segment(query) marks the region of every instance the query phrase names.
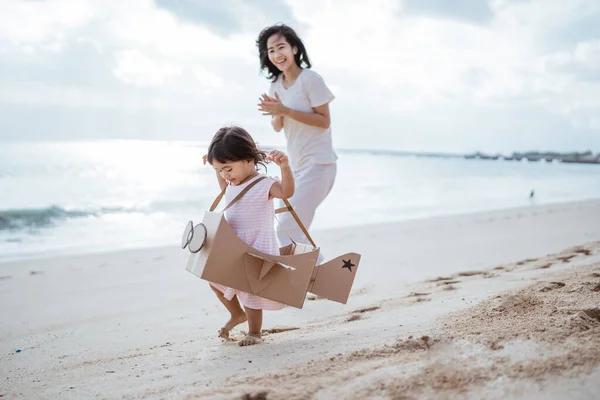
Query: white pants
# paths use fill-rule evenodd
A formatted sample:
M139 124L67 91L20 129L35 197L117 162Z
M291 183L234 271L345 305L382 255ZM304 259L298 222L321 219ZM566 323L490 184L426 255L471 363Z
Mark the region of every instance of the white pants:
M332 189L335 179L337 171L337 164L315 164L300 169L293 172L295 183L295 193L289 200L307 230L309 230L313 220L317 208L324 200ZM276 215L279 221L277 225L277 234L279 242L282 247L291 244L292 240L297 243L309 244L308 240L292 216L289 212L284 212ZM318 262L319 263L323 262L323 256L321 251ZM283 202L277 207L284 207Z

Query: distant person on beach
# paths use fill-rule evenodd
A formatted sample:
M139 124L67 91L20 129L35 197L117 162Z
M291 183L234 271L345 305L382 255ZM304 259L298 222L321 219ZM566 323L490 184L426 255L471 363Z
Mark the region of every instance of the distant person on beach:
M253 139L247 131L240 127L233 126L219 129L210 143L204 162L208 162L215 170L220 187L225 190L225 199L229 205L246 187L253 185L238 201L232 204L225 214L227 221L245 243L260 251L268 254L279 255L280 251L274 227L274 209L273 198L283 199L291 197L294 193L294 179L287 155L279 151L272 151L268 155L257 147ZM248 335L238 343L242 346L258 344L262 341L261 335L263 310L278 310L284 308L283 304L221 285L210 282L210 287L230 313L230 320L219 330L219 337L229 340L229 332L236 326L247 321L249 328ZM271 161L281 168L281 181L259 173L258 166ZM242 310L240 303L244 306Z
M289 200L305 226L309 229L318 207L327 197L333 186L337 171L337 157L332 144L329 103L333 100L334 96L318 73L313 71L304 44L292 28L282 24L266 27L259 35L257 42L261 70L266 70L267 78L271 80L269 94L262 94L258 106L263 115L270 116L273 129L277 132L284 130L287 144L287 149L296 184L295 195ZM279 220L277 234L281 246L289 245L293 241L299 243L308 243L307 239L289 213L284 213Z

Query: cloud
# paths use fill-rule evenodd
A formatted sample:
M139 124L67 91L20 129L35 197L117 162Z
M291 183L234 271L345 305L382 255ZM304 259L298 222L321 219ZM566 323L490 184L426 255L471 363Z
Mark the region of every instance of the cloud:
M401 15L406 16L424 16L446 18L454 19L478 23L485 23L491 20L493 16L493 12L487 1L481 0L455 0L451 1L437 0L404 0L402 3Z
M78 137L154 137L207 140L221 124L238 123L248 127L262 143L283 143L283 135L271 132L268 122L256 109L257 96L268 90L268 81L260 75L255 39L263 27L281 21L292 24L304 41L316 71L323 76L336 95L332 110L335 144L341 147L397 148L440 151L525 149L548 146L558 149L600 146L599 26L600 4L593 0L525 0L456 1L372 0L367 8L362 0L331 1L309 0L298 2L271 0L252 2L233 0L219 2L148 0L58 0L1 2L0 11L0 138Z
M213 73L202 68L198 68L194 74L197 80L204 86L210 88L216 88L216 89L225 87L224 81L218 76Z
M10 50L15 50L27 53L31 53L37 49L58 52L64 47L70 33L85 26L94 19L94 8L89 1L67 0L57 0L52 2L40 1L41 2L21 1L3 2L0 6L0 52L6 52Z
M237 33L250 33L255 36L259 30L268 25L280 22L286 23L297 27L298 23L289 7L286 3L279 0L255 0L251 2L240 0L204 1L184 0L157 0L156 3L159 8L170 11L180 19L209 27L211 31L215 32L224 37L229 37Z
M576 79L587 81L595 81L600 82L600 39L594 40L584 41L577 44L573 49L550 55L545 59L549 70L561 74L566 74L572 76Z
M141 87L162 85L169 77L182 75L182 67L166 61L160 61L152 59L135 49L119 51L116 55L116 65L113 71L114 76L126 83Z

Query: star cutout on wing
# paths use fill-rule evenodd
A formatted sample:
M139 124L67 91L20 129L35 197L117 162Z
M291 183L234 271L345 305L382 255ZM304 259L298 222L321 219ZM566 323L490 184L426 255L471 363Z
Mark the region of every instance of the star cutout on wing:
M348 268L352 273L352 267L353 267L356 265L351 263L351 259L347 260L347 261L342 259L342 260L344 264L342 267L343 268Z

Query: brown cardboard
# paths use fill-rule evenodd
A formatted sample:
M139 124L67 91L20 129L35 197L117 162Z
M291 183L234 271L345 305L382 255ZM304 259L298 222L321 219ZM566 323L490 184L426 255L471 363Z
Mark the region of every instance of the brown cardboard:
M316 267L320 248L304 244L293 244L280 249L280 255L271 255L258 251L241 240L226 220L223 213L207 211L202 221L192 233L203 236L195 239L201 243L206 234L204 242L199 252L190 254L186 267L188 271L202 279L253 294L297 308L302 308L308 291L339 303L346 304L360 261L360 254L348 253ZM189 234L182 243L191 241ZM286 202L287 210L291 210L291 205ZM215 208L218 203L219 197L211 209Z

